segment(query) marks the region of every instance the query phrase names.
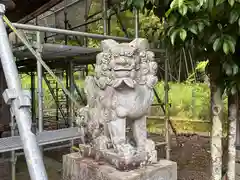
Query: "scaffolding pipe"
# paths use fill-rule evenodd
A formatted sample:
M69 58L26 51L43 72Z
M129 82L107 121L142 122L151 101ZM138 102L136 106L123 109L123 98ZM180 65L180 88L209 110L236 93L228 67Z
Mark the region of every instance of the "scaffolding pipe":
M8 39L8 37L3 19L3 16L5 12L5 6L2 4L0 4L0 56L3 69L8 88L9 91L14 91L14 95L16 98L11 99L11 108L16 119L21 139L23 146L25 156L31 180L46 180L48 179L44 165L42 156L38 145L36 140L36 136L32 133L31 128L31 112L30 101L29 97L25 95L21 87L21 82L18 73L17 69Z
M82 36L91 38L96 39L113 39L119 41L127 42L131 41L131 39L123 37L110 36L106 35L97 34L82 32L75 31L69 30L60 29L47 27L41 26L37 26L28 24L12 23L12 24L15 28L32 31L48 32L52 33L56 33L68 35L77 36Z
M110 0L106 0L106 4L107 10L106 9L107 17L107 35L110 35L111 33L111 14L108 15L107 11L108 13L108 9L110 9Z
M68 19L67 12L67 0L64 0L64 30L65 28L67 31L68 27L67 29L68 25L68 21L67 17ZM68 43L68 37L66 34L64 37L65 41L65 45L69 44Z
M59 83L55 82L56 94L56 98L54 99L56 104L56 119L57 123L59 120L59 112L58 112L60 108L59 107L58 100L59 102L59 91L58 84ZM54 97L54 93L52 93L53 99ZM58 128L59 128L59 124L58 123ZM62 115L63 117L64 119L64 115Z
M85 28L85 32L89 31L88 30L88 28L87 24L88 26L87 22L89 9L88 6L88 0L85 0L85 12L84 19L85 25L86 23L84 30ZM87 47L88 45L88 40L85 36L84 41L84 46Z
M102 0L102 6L103 20L103 25L104 35L107 35L109 33L107 32L108 28L107 15L107 5L106 0Z
M35 103L35 76L34 72L31 72L31 96L32 100L31 98L32 112L32 121L35 122L36 120L36 115L35 106L36 108Z
M73 30L81 27L86 26L93 23L98 21L102 19L102 17L98 18L97 18L90 21L87 21L87 20L83 23L76 26L74 26L70 28L69 29L69 30Z
M69 80L70 84L69 82L69 87L71 94L74 94L75 87L74 84L74 77L73 68L73 64L71 60L69 63ZM69 110L70 108L70 121L69 123L71 127L73 127L74 117L74 104L70 99L69 106L70 104Z
M43 151L47 151L54 150L58 149L71 147L71 144L62 144L64 145L59 145L48 147L43 148ZM19 152L15 154L17 155L15 156L20 156L25 154L23 152Z
M41 17L41 18L38 19L40 20L44 19L52 15L54 15L59 12L63 10L64 10L65 6L63 7L62 7L58 9L55 11L51 11L51 13ZM80 1L81 0L78 0L74 1L66 5L67 9L68 8L74 5Z
M51 86L49 81L46 76L43 76L43 77L48 88L50 92L50 93L52 96L54 100L57 107L56 109L57 115L57 122L58 120L58 110L59 110L62 117L63 117L64 121L66 121L63 110L60 108L58 100L58 93L59 87L58 89L58 84L56 81L56 96L54 96L54 91Z
M87 103L82 96L80 91L78 87L75 82L74 80L74 86L77 93L81 100L84 105L87 105Z
M169 74L168 73L169 68L168 67L168 54L166 50L166 56L164 64L165 64L165 80L164 82L165 96L164 102L165 106L165 140L167 144L166 145L166 159L169 160L170 158L170 140L169 123L169 99L168 95L169 90L168 77Z
M43 77L42 73L43 71L41 63L38 60L37 63L37 69L38 85L38 132L42 132L43 130ZM38 53L40 57L41 55L41 38L40 33L38 30L36 34L37 36L37 53Z
M134 9L135 21L135 38L139 38L139 11L136 9Z
M85 26L86 26L90 24L98 21L102 19L103 19L103 17L99 17L99 18L94 19L90 21L85 21L84 23L74 26L70 28L67 29L72 30ZM48 36L44 37L46 38L48 38L52 37L57 36L57 34L53 34ZM117 13L113 12L115 13L111 13L109 18L114 15L117 15ZM126 9L121 9L120 12L122 12L126 11ZM88 15L87 20L91 18L88 18L91 16L89 16Z
M69 71L68 69L69 77L69 87L71 94L74 94L74 76L73 67L73 63L71 60L69 63ZM74 125L74 121L75 123L74 116L75 118L74 113L74 105L73 101L70 100L69 103L69 107L70 113L69 113L70 115L69 124L72 128ZM74 140L71 140L71 146L75 145L74 144Z
M42 59L43 58L36 53L36 52L28 42L17 30L8 19L5 15L2 17L3 19L6 23L13 31L18 37L25 45L29 50L35 57L38 60L36 61L40 61L42 65L51 76L60 84L65 94L67 94L72 101L79 107L81 107L77 101L76 100L65 87L63 83L61 81L46 64ZM6 32L6 29L5 30Z
M68 98L67 94L65 94L66 100L66 104L67 118L65 124L65 126L66 124L68 128L70 125L69 120L70 122L70 119L69 114L70 116L69 112L70 114L69 109L69 96ZM66 73L66 78L65 85L66 83L66 88L70 93L73 97L73 94L68 90L70 89L69 86L70 82L69 84L69 65L67 62Z
M115 10L116 14L116 16L121 27L123 32L124 32L126 37L129 37L127 30L120 16L117 12L117 10Z
M92 16L88 16L86 19L86 22L83 23L75 26L69 29L70 30L71 30L87 25L93 23L102 19L104 18L102 17L101 17L94 19L90 21L87 20L92 18L89 18ZM109 17L114 16L112 15L116 15L119 13L113 12L111 13L110 13ZM125 9L120 9L119 12L123 12L127 10ZM99 14L101 12L100 10Z
M16 158L15 151L11 151L11 174L12 180L16 180ZM15 136L15 122L13 114L11 114L11 136Z

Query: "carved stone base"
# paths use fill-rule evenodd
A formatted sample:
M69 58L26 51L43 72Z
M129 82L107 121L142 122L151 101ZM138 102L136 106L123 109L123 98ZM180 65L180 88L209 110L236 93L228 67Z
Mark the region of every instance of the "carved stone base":
M156 163L157 161L157 151L155 150L151 152L151 156L153 157L148 157L146 152L140 152L131 157L121 157L112 150L114 149L109 149L97 150L88 145L80 145L80 149L82 150L82 156L85 157L89 157L94 159L97 160L97 161L102 159L102 160L106 161L117 169L123 171L128 170L132 170L137 168L141 166L147 165L147 163Z
M166 160L161 160L157 163L153 165L149 165L145 167L129 171L120 171L115 168L107 163L100 161L93 160L92 158L82 158L79 153L74 153L63 156L63 180L177 180L177 164L174 162Z

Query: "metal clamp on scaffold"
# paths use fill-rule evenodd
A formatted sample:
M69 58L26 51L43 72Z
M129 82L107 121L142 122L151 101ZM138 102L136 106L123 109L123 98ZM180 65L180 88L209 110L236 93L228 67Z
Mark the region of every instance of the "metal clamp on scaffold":
M15 89L5 89L5 90L2 95L4 100L7 105L11 105L13 100L17 98L17 95Z
M33 42L32 45L33 49L38 53L42 53L43 51L43 44L42 46L41 42ZM36 36L40 36L39 35L40 32L37 32L36 35ZM27 40L26 37L25 39ZM41 41L40 39L39 41ZM37 38L38 40L38 37Z
M31 107L31 95L30 91L23 90L22 95L17 97L16 101L17 99L17 104L19 109L23 107Z
M5 13L6 9L5 5L0 3L0 14L3 15Z
M6 104L11 105L13 100L15 100L16 98L17 102L18 108L25 107L31 107L31 95L30 91L26 90L22 90L22 94L21 96L17 96L16 90L14 89L5 89L5 90L2 95L3 95L3 98Z

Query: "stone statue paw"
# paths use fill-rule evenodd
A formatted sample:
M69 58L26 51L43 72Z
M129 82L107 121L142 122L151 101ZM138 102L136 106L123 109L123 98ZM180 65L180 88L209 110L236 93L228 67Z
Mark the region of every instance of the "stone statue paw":
M136 149L132 146L129 144L120 144L122 145L117 145L118 153L120 156L121 157L130 157L134 156L135 153L136 155Z
M154 141L150 140L152 139L147 139L145 149L147 153L147 155L146 159L148 164L157 163L157 151L155 149L155 145Z
M105 136L100 136L98 137L97 137L93 140L94 148L98 150L104 150L108 149L109 139Z

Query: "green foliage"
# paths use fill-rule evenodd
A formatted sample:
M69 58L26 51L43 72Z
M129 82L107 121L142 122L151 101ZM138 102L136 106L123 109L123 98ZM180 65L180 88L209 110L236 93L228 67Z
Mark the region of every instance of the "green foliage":
M173 117L177 117L185 119L194 119L207 121L210 120L209 108L210 106L210 92L209 88L206 84L200 83L193 83L195 84L187 83L170 83L169 100L169 101L171 105L170 112L170 116ZM159 82L156 87L157 90L159 95L162 100L164 99L164 82ZM224 116L226 120L227 118L227 99L225 95L224 98L224 106L225 104L224 112ZM152 111L153 115L164 115L160 108L156 108L155 111ZM157 103L157 101L155 98L155 103Z
M141 26L140 32L140 36L143 37L147 38L150 42L158 43L158 45L163 38L164 36L164 25L160 19L156 16L154 15L153 11L151 11L148 13L140 14L140 28Z
M169 100L171 104L170 112L171 116L186 118L193 119L193 118L205 120L209 120L209 88L204 84L197 84L175 83L170 83ZM160 94L161 99L164 99L164 84L165 83L161 82L157 84L157 89L159 96ZM192 96L193 89L195 92L195 97ZM193 117L194 115L195 113L195 117Z
M162 1L154 0L145 0L144 3L145 3L144 7L135 6L135 4L143 4L143 0L125 0L126 4L131 7L135 7L143 10L153 11L160 19L164 18L165 22L165 30L164 34L166 35L165 42L170 46L175 46L175 50L184 47L188 47L191 45L195 47L194 51L199 54L203 54L210 62L214 61L221 65L223 72L219 77L219 82L222 82L221 86L229 92L237 92L233 89L240 88L240 77L239 70L240 64L238 58L240 53L235 51L240 48L239 38L240 30L240 4L239 0L215 0L217 1L209 0L166 0ZM159 13L160 10L165 13ZM215 72L208 72L213 74Z
M196 67L194 72L188 76L187 80L185 81L188 83L195 83L196 81L196 77L197 73L203 74L206 75L205 73L207 65L208 65L209 61L207 59L206 61L202 61L198 63ZM201 79L203 79L202 77Z
M155 15L153 11L147 11L149 12L143 11L145 12L140 13L140 27L141 27L139 31L140 37L144 37L148 39L151 43L158 44L155 46L156 48L159 43L160 45L160 41L164 36L164 26L161 19L160 19ZM119 6L115 5L108 11L108 15L112 13L114 13L118 12L118 16L119 16L126 31L125 33L117 16L112 14L111 19L111 30L110 34L113 36L127 36L131 38L135 38L135 29L134 31L135 24L133 16L134 16L133 12L131 10L127 10L123 12L119 12L119 10L123 8L121 3ZM92 33L103 34L103 21L101 20L94 23L89 24L88 27L88 32ZM90 14L96 12L96 10L100 9L99 5L102 4L96 1L93 1L90 12ZM100 46L100 42L101 41L97 40L90 39L88 43L89 47L98 47ZM128 2L129 4L134 3L134 6L138 6L138 8L142 7L144 1L138 2L134 1ZM102 14L100 14L96 16L93 18L98 18L102 16Z
M204 72L206 68L207 64L208 66L209 60L205 60L207 61L202 61L197 64L196 70L201 71L199 72Z

